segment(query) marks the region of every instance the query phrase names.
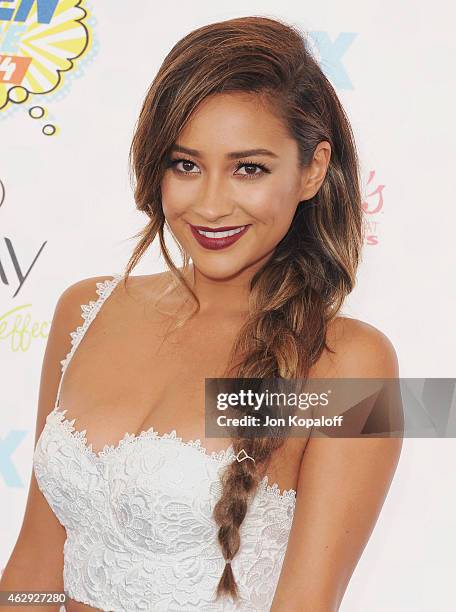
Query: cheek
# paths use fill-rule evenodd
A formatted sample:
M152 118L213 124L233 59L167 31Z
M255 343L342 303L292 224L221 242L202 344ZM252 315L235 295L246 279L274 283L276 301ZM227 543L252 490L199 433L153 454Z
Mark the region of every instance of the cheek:
M288 225L292 219L298 203L292 181L289 183L281 179L276 181L272 180L267 181L251 190L247 198L248 204L251 214L267 224L274 224L275 228L280 229Z
M184 181L180 181L176 180L170 175L165 174L161 184L161 194L163 211L166 217L171 218L179 216L188 206L192 200L192 190L188 188Z

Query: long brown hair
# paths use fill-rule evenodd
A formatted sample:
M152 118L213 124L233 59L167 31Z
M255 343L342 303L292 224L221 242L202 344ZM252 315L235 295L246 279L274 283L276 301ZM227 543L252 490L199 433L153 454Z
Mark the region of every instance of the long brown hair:
M148 216L149 222L135 237L141 237L127 265L125 280L158 234L162 254L177 283L189 292L199 310L199 302L183 273L174 265L164 241L165 219L161 203L161 183L170 149L193 112L207 96L223 92L261 93L280 117L297 143L302 167L309 165L318 142L327 141L331 144L331 158L324 181L315 197L299 204L289 229L268 260L251 278L248 317L233 345L227 377L305 379L324 349L331 350L326 343L327 325L339 312L345 296L353 290L363 239L363 228L358 157L349 121L333 88L309 50L306 38L298 29L280 21L263 17L243 17L203 26L188 34L173 47L162 64L145 97L131 145L130 160L135 182L134 194L137 208ZM232 461L222 475L222 494L215 506L213 516L219 527L218 538L224 558L229 562L240 548L240 527L246 515L249 500L267 469L273 452L284 443L283 437L233 439L234 453L243 448L255 461ZM222 593L238 598L238 589L230 563L226 563L217 588L217 599ZM190 259L178 245L186 270Z

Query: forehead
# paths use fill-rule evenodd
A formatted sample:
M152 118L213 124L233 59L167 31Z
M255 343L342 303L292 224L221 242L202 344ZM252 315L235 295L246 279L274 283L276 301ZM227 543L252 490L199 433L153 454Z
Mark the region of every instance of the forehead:
M201 102L187 123L181 131L177 140L178 144L199 149L209 149L213 147L235 150L259 147L273 146L277 147L289 145L291 140L285 125L272 108L265 97L254 93L234 92L232 93L221 93L210 96Z

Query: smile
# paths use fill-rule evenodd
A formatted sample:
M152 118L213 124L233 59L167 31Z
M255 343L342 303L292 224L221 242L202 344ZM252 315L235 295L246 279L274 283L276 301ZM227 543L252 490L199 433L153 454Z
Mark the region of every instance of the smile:
M214 250L226 248L241 238L246 232L251 225L246 225L234 227L225 227L217 229L206 228L202 228L189 224L193 235L202 247Z

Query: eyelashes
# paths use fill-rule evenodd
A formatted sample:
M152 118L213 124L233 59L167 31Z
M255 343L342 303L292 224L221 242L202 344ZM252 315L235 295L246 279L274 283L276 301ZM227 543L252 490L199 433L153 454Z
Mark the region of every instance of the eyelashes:
M251 173L247 172L244 174L237 174L244 179L257 179L265 174L269 174L271 171L265 164L252 161L239 161L236 162L235 168L235 172L245 167L250 168L254 168L255 172ZM186 158L176 158L174 159L169 159L167 163L167 167L171 167L176 173L183 175L195 175L200 174L197 172L182 170L177 167L179 163L188 164L197 168L197 164L191 160ZM255 170L260 170L259 172Z

